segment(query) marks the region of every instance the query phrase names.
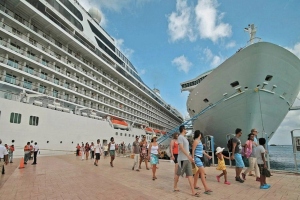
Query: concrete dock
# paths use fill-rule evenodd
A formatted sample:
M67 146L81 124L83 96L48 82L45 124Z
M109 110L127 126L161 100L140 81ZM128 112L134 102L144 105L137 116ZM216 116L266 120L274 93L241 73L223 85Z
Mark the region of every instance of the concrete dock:
M191 196L191 191L188 182L186 178L180 178L178 186L181 192L173 192L173 182L174 164L165 160L161 160L157 172L157 180L153 181L151 170L146 170L143 162L141 172L131 171L133 159L121 157L117 157L114 163L114 167L110 167L110 158L103 159L102 155L98 166L94 166L92 160L82 160L74 155L64 155L60 156L38 157L37 165L31 165L31 161L22 169L18 169L20 159L14 159L14 163L6 165L6 175L0 175L0 199L7 200L20 199L24 200L61 199L82 199L86 200L93 199L112 199L116 200L147 199L151 200L158 199L195 199L196 197ZM217 182L216 177L219 173L214 166L204 168L206 172L208 186L214 191L210 195L204 194L204 190L200 178L198 182L201 195L199 198L208 200L213 199L217 200L222 199L249 199L254 200L258 199L267 200L300 200L300 176L296 174L290 174L282 172L272 172L273 176L267 179L267 183L271 184L271 188L266 190L259 189L259 182L256 182L254 177L247 176L247 180L243 183L236 182L234 179L235 173L234 168L227 167L228 175L231 185L225 185L222 177L221 182Z

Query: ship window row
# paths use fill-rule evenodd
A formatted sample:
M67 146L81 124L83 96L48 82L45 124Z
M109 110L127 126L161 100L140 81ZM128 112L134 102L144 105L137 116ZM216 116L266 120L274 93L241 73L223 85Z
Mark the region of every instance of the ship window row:
M34 54L29 52L29 57L34 57L35 55ZM43 63L44 65L48 65L48 63L44 58ZM31 41L32 44L36 45L36 41L32 40ZM62 56L58 55L59 58ZM169 115L164 115L167 116ZM157 107L156 109L158 109ZM152 97L153 97L153 96L152 95ZM143 100L144 100L144 99L143 98ZM147 101L147 103L148 103L148 102ZM154 107L155 107L155 106L154 105Z
M82 21L83 19L83 17L81 13L73 4L68 1L70 0L58 0L63 3L66 7L67 8L79 19Z
M13 68L18 68L18 61L11 58L9 58L8 65L15 67ZM31 74L33 74L37 75L38 73L37 71L35 74L33 68L26 65L25 67L25 71ZM42 59L41 63L46 66L49 66L49 61L45 60L47 59ZM28 57L34 59L35 55L34 53L27 51ZM47 73L43 72L39 73L41 74L40 77L47 80ZM60 84L59 80L58 78L54 78L54 83L56 84ZM60 72L60 67L56 65L55 64L54 69L59 72ZM67 88L69 88L69 83L60 83L63 84ZM138 101L139 104L142 102L136 98L133 99L136 101ZM66 75L70 77L70 72L66 72ZM31 89L31 84L27 84L29 85L29 86L25 88ZM87 85L87 81L85 80L84 79L84 84ZM80 78L77 76L74 78L77 80ZM85 73L87 73L87 71L85 70L82 71ZM105 83L107 82L103 81L104 84L107 84ZM145 106L146 104L147 103L142 104ZM119 88L118 91L120 92ZM92 86L94 86L93 83ZM139 98L141 98L140 95ZM106 75L105 72L104 74ZM165 117L167 116L166 114Z
M198 84L207 76L203 76L205 77L202 77L194 81L188 83L182 84L182 88L185 88L193 86Z
M75 103L90 107L95 109L102 110L111 114L119 114L119 116L124 117L128 117L131 113L131 115L140 117L144 119L158 123L166 122L167 121L162 119L162 118L155 114L156 115L150 114L146 115L145 113L134 110L124 106L121 104L117 104L113 101L109 99L103 98L103 102L104 102L113 106L115 106L119 107L125 111L130 112L130 114L126 113L121 113L120 115L120 112L102 105L94 106L92 102L87 102L87 100L83 100L82 97L79 101L77 97L75 97ZM23 87L31 90L38 91L38 92L51 95L56 98L61 98L66 100L71 101L69 94L61 93L60 94L59 89L54 89L51 91L47 92L47 87L41 84L35 84L35 85L30 81L26 79L24 79ZM17 80L15 75L10 74L6 74L5 81L12 84L17 84L21 86L22 85L21 81ZM89 94L84 89L84 93Z
M10 123L20 124L21 122L22 114L18 113L16 113L12 112L10 116ZM30 116L29 121L29 125L36 126L38 126L39 121L39 117L35 116Z

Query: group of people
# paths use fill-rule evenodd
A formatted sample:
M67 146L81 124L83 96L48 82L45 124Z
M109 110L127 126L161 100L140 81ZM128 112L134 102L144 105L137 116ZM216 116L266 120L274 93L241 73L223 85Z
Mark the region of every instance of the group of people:
M266 177L268 173L265 157L265 148L266 140L263 138L256 139L257 133L256 129L252 129L245 144L241 144L240 138L242 134L242 130L238 128L235 130L236 136L232 140L232 155L229 157L223 155L224 148L218 147L216 149L216 155L218 159L218 165L216 169L223 172L215 177L219 183L220 179L224 175L224 184L228 185L232 184L227 180L227 173L224 159L234 159L236 164L236 173L235 180L242 183L246 180L246 174L253 175L251 171L255 170L256 181L260 181L260 189L266 189L270 188L270 185L266 183ZM191 152L189 152L189 142L185 136L187 131L184 126L180 126L179 131L181 132L174 134L170 144L170 148L171 158L175 164L174 187L174 193L179 191L177 184L180 176L186 175L187 178L192 191L192 195L197 197L201 194L195 190L201 189L197 184L199 177L201 178L201 181L205 190L204 194L211 194L212 190L208 186L206 180L204 166L203 164L205 155L209 160L212 157L203 150L203 145L201 141L203 134L198 130L195 131L191 148ZM242 173L243 168L245 167L242 156L249 159L249 167ZM197 170L193 172L193 167ZM242 179L240 176L241 173Z
M81 154L81 160L85 160L84 159L88 160L90 154L92 160L93 158L94 160L94 165L97 166L98 166L98 162L100 159L100 155L101 157L104 153L104 158L108 156L109 153L111 158L110 163L111 167L115 167L113 166L113 162L115 158L115 151L117 150L116 145L116 144L113 137L111 137L110 142L109 144L105 144L102 146L100 142L100 139L98 139L96 144L95 145L92 141L90 145L88 142L84 145L83 141L82 144L82 145L77 144L76 149L76 156L80 156Z
M27 163L32 157L32 153L33 155L33 161L32 165L36 165L37 163L37 155L39 151L39 146L38 146L36 141L33 146L32 144L31 146L30 142L26 142L28 143L24 146L24 164L28 164Z

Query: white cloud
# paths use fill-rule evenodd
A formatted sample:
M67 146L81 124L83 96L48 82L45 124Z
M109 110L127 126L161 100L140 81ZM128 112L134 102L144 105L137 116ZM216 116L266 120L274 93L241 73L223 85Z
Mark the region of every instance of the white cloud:
M170 16L168 18L169 23L168 26L169 35L171 36L171 41L174 41L188 37L190 41L194 41L196 38L193 32L191 21L191 13L192 9L191 8L187 6L187 0L177 0L176 7L176 12L172 12Z
M225 14L226 13L221 13L217 10L218 4L217 0L199 0L195 8L187 4L188 0L177 0L176 7L176 11L171 13L171 14L168 18L168 31L172 41L174 41L187 38L191 41L195 41L199 34L200 38L213 40L213 42L217 42L221 38L230 37L232 32L230 24L221 22ZM228 46L236 45L232 42Z
M107 20L104 13L102 11L100 6L97 1L98 0L78 0L78 1L83 8L88 12L90 8L94 7L98 8L101 14L101 20L100 24L102 27L106 27L107 23Z
M145 71L147 70L144 69L140 70L140 71L139 75L143 75L147 72Z
M234 41L230 41L230 42L226 44L226 47L227 49L232 48L236 46L236 42Z
M297 43L293 46L295 47L290 48L286 47L286 49L287 49L296 55L296 56L300 58L300 42Z
M218 4L216 0L198 0L198 3L195 9L197 28L199 32L201 38L206 38L211 40L216 43L218 39L231 36L231 27L229 24L221 22L222 19L224 15L224 13L218 14L218 9L217 11Z
M115 39L114 37L115 44L118 49L129 59L130 59L130 58L134 52L135 51L129 48L124 47L123 42L124 44L124 40L122 39Z
M192 65L192 63L188 61L188 59L183 55L179 57L175 57L177 58L173 59L172 64L178 67L176 68L180 71L185 71L183 72L188 73Z
M213 68L214 68L220 65L224 60L224 58L220 56L216 55L215 56L209 48L207 48L203 50L203 52L205 56L206 61L209 62L210 62L210 66Z

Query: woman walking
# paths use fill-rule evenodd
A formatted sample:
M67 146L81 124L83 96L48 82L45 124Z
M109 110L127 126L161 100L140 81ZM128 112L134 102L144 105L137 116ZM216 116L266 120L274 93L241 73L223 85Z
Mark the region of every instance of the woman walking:
M80 149L81 155L82 162L84 160L85 148L84 143L82 143L82 145Z
M149 170L148 165L147 150L147 144L146 137L144 134L142 137L142 140L139 145L140 147L141 152L140 155L139 169L141 169L141 165L142 161L144 161L146 166L146 169Z
M178 160L177 162L178 155L178 143L177 138L178 140L179 133L174 133L173 135L173 139L171 140L170 145L171 159L174 161L175 165L175 172L174 177L176 176L178 169Z
M157 167L156 166L158 163L158 156L160 153L160 151L158 143L156 141L157 137L158 136L154 135L152 136L153 142L150 143L149 147L148 156L148 160L150 160L150 164L152 165L152 173L153 175L152 180L153 180L157 179L156 175L156 171Z
M113 165L114 158L115 160L115 155L116 145L113 137L111 137L110 142L108 146L109 152L111 157L111 161L110 162L111 167L115 167Z
M194 158L195 164L198 168L198 171L195 173L194 178L194 187L195 189L199 189L201 188L197 186L197 183L199 175L200 173L202 183L204 187L205 191L204 193L207 194L211 194L209 193L213 191L209 189L206 182L205 175L204 167L202 162L200 158L203 157L203 154L209 158L210 159L212 158L204 151L203 150L203 145L201 141L201 132L198 130L197 129L194 133L194 140L192 148L192 157Z
M91 159L94 159L94 144L95 143L91 142L90 149L91 155Z
M89 155L90 147L88 143L88 141L85 146L85 148L86 160L88 160Z

